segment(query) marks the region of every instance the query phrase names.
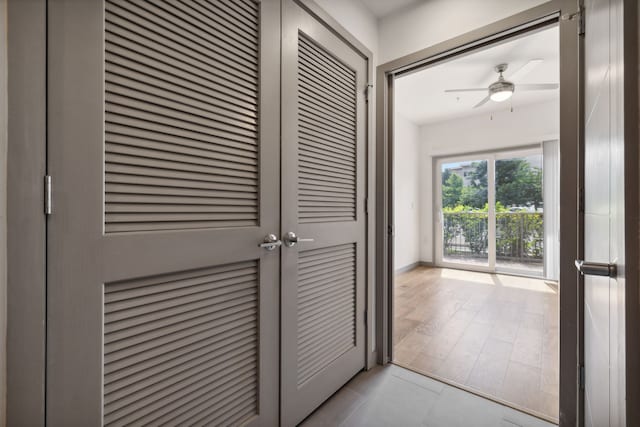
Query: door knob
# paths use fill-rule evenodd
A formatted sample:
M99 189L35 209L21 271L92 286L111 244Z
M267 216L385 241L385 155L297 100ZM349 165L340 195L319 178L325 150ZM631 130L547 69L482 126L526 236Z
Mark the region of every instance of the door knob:
M268 251L272 251L281 246L282 245L282 241L278 239L276 235L272 234L268 234L264 239L263 243L261 243L257 246L265 249Z
M602 276L615 277L617 273L617 268L616 264L606 263L602 263L586 262L583 260L575 260L575 265L578 271L583 275L589 275Z
M289 232L285 234L283 239L284 241L285 246L290 247L294 246L298 243L303 242L312 242L315 240L312 238L301 238L297 236L294 232Z

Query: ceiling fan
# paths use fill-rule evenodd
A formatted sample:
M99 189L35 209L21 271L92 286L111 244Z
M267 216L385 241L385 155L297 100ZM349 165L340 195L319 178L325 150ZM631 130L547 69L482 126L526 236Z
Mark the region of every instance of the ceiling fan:
M497 64L494 69L499 75L498 80L491 84L486 88L454 89L444 90L448 93L467 92L473 92L488 91L487 96L472 108L478 108L491 100L495 102L502 102L510 98L516 90L521 91L551 90L558 89L559 84L516 84L509 80L517 80L530 72L534 68L544 60L541 59L535 59L530 61L512 75L508 81L504 78L503 73L508 69L508 63Z

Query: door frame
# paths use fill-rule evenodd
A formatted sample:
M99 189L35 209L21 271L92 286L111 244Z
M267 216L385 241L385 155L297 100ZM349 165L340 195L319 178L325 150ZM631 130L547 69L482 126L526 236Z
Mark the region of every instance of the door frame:
M627 284L624 297L625 341L625 373L626 401L632 404L625 404L627 425L640 425L640 407L637 403L640 397L640 327L640 266L638 261L640 257L640 199L640 173L639 169L640 159L640 130L638 124L640 117L639 75L640 67L640 7L637 0L622 0L623 25L622 38L623 75L632 77L624 79L624 109L623 113L624 129L624 157L625 209L624 213L625 229L625 280Z
M495 162L499 160L508 159L520 156L535 155L542 155L542 143L525 145L518 147L512 147L447 155L441 155L433 156L432 168L433 174L432 187L432 214L434 219L432 223L432 235L433 265L439 267L491 273L513 275L538 278L544 278L544 272L540 276L529 274L523 270L504 268L497 267L495 242L496 234L495 220L496 216L495 210L490 207L495 205L495 187L490 185L491 181L495 182ZM442 208L442 186L441 179L442 173L441 166L447 162L463 162L469 159L484 160L489 162L487 166L488 185L488 203L490 208L488 214L488 260L487 265L470 265L462 263L448 262L444 261L442 253L443 246L442 235L442 229L440 217Z
M559 23L560 41L560 144L560 224L571 224L563 228L560 238L560 278L560 350L559 421L562 426L583 425L583 392L579 385L579 367L582 363L582 334L580 278L573 267L573 261L583 255L582 216L578 211L580 191L582 187L583 114L582 85L583 37L580 33L580 0L552 0L545 3L427 48L376 67L377 99L376 121L377 125L376 166L380 172L376 177L377 194L376 207L377 250L376 255L377 301L376 332L379 364L389 363L392 357L393 281L393 246L392 231L393 218L393 101L395 76L411 73L442 61L538 28Z
M46 91L47 73L47 0L7 1L8 109L8 145L6 177L0 176L7 184L7 314L6 379L6 425L45 425L46 325L46 217L44 213L44 177L46 173L47 143L47 95ZM367 313L374 313L375 267L375 214L373 210L375 194L374 100L370 95L367 107L367 203L367 224L366 301ZM323 23L367 59L368 80L371 85L374 77L373 53L312 0L293 0ZM368 370L376 364L377 357L375 343L373 316L367 316L365 365ZM0 416L0 426L4 420Z

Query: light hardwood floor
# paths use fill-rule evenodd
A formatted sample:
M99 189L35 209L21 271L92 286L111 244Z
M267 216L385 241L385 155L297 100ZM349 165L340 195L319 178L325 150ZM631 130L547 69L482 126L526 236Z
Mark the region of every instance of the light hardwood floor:
M479 392L554 421L558 419L558 366L559 348L557 288L552 284L537 279L435 268L420 267L396 276L394 290L394 362L405 367Z

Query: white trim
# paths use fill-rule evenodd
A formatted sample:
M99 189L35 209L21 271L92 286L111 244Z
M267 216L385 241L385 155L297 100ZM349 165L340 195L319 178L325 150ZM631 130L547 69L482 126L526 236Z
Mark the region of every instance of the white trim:
M496 267L496 214L495 210L496 202L496 196L495 183L496 175L495 170L496 154L487 158L487 188L488 192L487 196L488 200L488 262L490 270L495 271Z
M559 183L560 171L559 144L559 140L552 140L543 142L543 178L544 182L543 189L544 193L543 198L545 202L544 233L544 277L549 280L558 280L560 271L559 261L560 255L560 229L559 225L560 187Z
M400 268L394 270L394 274L396 275L401 274L405 272L407 272L418 267L435 267L434 263L422 261L417 261L413 263L412 263Z

